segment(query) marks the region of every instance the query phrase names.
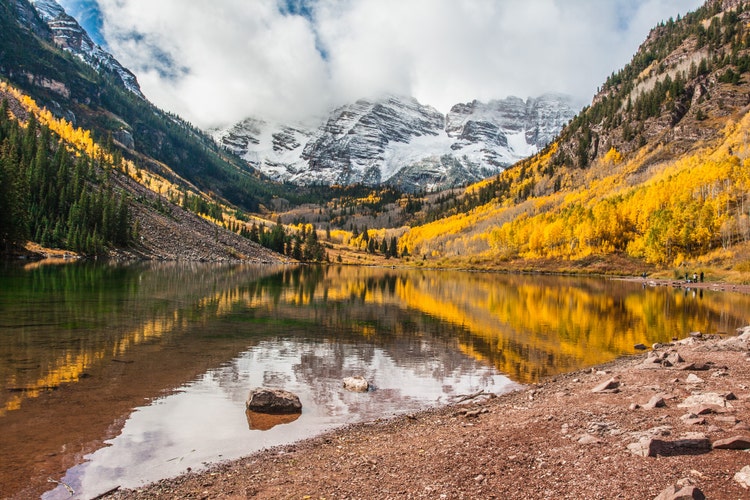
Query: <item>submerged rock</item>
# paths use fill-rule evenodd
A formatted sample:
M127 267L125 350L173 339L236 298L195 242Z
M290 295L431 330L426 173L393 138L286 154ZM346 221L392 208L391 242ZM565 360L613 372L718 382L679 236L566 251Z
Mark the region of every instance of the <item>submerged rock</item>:
M292 414L301 412L302 406L298 396L288 391L277 389L257 388L250 391L246 404L247 409L257 413L278 414Z

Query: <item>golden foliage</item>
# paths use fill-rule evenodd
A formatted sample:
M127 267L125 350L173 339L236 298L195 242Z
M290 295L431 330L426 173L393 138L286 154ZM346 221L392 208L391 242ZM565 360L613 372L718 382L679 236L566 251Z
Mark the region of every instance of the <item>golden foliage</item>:
M525 162L501 174L510 182L509 194L502 201L488 204L472 211L413 228L401 238L400 244L413 254L447 257L469 252L492 258L535 258L578 259L595 254L624 253L653 264L666 265L698 258L720 247L727 248L739 242L750 241L750 160L747 149L750 121L749 114L739 123L729 123L725 129L723 141L716 147L702 150L664 164L646 181L631 186L632 176L643 170L644 154L636 155L628 161L613 147L602 159L599 166L620 166L604 174L582 173L577 187L538 197L519 197L541 182L545 163L550 161L549 153ZM485 248L470 242L485 241ZM513 202L516 198L528 201Z

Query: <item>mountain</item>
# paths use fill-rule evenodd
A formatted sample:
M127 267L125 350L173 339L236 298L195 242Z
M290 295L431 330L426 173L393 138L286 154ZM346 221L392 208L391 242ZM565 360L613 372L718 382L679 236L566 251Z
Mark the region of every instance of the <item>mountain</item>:
M246 211L256 211L275 197L294 198L295 194L279 184L270 181L243 161L220 150L209 136L176 115L161 110L144 98L133 75L102 48L93 43L85 31L53 0L10 0L0 4L0 75L54 114L79 127L89 130L93 138L102 143L112 142L127 158L135 160L140 167L164 175L186 187L212 193L217 199L226 201Z
M49 27L53 41L58 46L78 57L87 64L99 71L108 72L114 75L124 87L140 98L145 98L134 74L123 66L109 53L93 42L87 33L73 17L69 16L61 6L54 0L29 0L40 17Z
M210 131L216 141L273 179L299 184L348 185L358 183L369 185L394 185L406 191L431 190L474 182L498 173L519 160L528 157L547 145L575 114L577 107L571 97L550 94L525 100L514 97L483 103L477 101L453 106L447 116L411 97L387 96L380 99L363 99L336 109L319 124L275 124L259 119L250 118L228 128Z
M460 200L424 217L435 222L411 228L399 241L401 253L440 260L437 265L495 265L529 267L529 262L550 262L551 269L632 267L636 270L670 266L695 268L713 265L746 273L750 256L750 155L747 139L750 135L750 3L746 0L708 0L704 6L676 20L671 18L653 29L628 65L610 76L593 99L546 148L495 177L468 187Z
M294 197L286 187L270 182L240 159L221 151L210 137L177 116L160 110L142 96L135 81L112 56L93 44L84 31L53 1L8 0L0 3L0 141L5 146L0 153L0 212L0 251L15 252L26 241L91 255L105 254L135 258L202 260L233 260L242 259L276 261L281 258L245 237L249 228L247 212L256 210L276 196Z

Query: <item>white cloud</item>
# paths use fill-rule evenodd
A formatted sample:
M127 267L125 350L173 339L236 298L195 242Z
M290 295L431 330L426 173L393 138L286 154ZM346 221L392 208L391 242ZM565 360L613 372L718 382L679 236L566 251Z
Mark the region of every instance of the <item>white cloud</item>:
M551 91L573 94L586 103L609 74L625 65L651 29L660 21L698 7L703 0L305 0L311 16L283 14L282 0L217 0L213 2L188 2L181 0L98 0L104 17L104 35L113 54L136 73L146 95L159 106L179 114L203 127L232 122L253 114L288 120L321 112L330 106L385 92L409 94L446 112L450 105L474 99L486 100L513 95L525 97Z

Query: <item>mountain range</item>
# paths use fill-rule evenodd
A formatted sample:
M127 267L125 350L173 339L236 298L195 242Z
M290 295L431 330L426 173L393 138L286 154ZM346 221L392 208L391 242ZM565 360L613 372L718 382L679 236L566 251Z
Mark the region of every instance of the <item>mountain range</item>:
M547 145L576 113L579 108L571 97L556 93L525 100L514 97L484 103L477 101L453 106L446 116L411 97L390 95L377 99L365 99L334 109L324 120L311 124L278 124L255 118L246 119L230 127L210 131L216 141L274 180L306 185L348 185L358 183L375 186L384 184L397 187L403 191L436 190L476 182L496 174L520 160L532 155Z
M440 266L497 266L543 259L584 266L596 259L661 266L743 260L750 256L750 156L746 142L750 125L750 10L748 0L709 0L698 10L656 25L628 65L612 73L581 112L569 97L554 95L457 104L445 114L410 97L391 95L348 103L313 123L277 123L255 117L221 130L201 131L176 115L160 110L145 99L134 76L88 37L84 30L52 0L11 0L0 4L0 73L4 80L45 108L58 120L60 139L78 141L79 150L93 140L112 156L111 169L91 177L91 191L118 189L117 199L131 204L146 237L142 245L157 255L155 239L169 227L170 241L178 241L181 229L169 226L186 210L212 221L193 233L196 247L223 232L252 235L250 213L289 223L313 223L337 230L326 235L328 248L349 248L422 261L436 260ZM65 245L68 219L64 213L39 230ZM9 89L11 122L32 113L25 97ZM293 251L292 237L277 223L276 251ZM89 235L99 249L102 245L94 225ZM465 189L438 190L474 182ZM29 165L10 155L10 164Z
M556 93L524 100L514 97L484 103L476 101L456 105L445 115L411 97L387 96L377 99L365 99L337 108L317 123L278 124L259 118L249 118L230 127L207 131L218 143L273 180L300 185L390 185L405 191L436 190L480 181L535 153L548 144L581 107L570 97ZM116 83L139 98L145 99L134 74L90 38L86 31L54 0L29 0L37 14L49 30L49 35L57 46L74 55L100 73L112 75ZM131 134L125 129L115 135L126 146L133 147ZM34 14L26 12L22 15L28 19ZM35 25L30 18L26 25Z

